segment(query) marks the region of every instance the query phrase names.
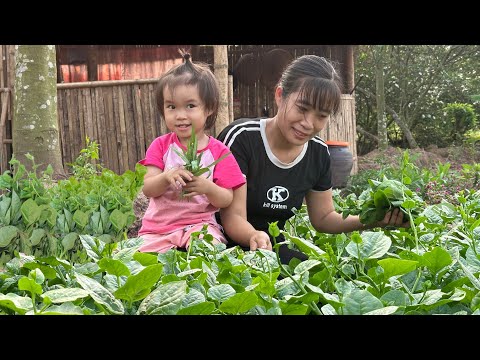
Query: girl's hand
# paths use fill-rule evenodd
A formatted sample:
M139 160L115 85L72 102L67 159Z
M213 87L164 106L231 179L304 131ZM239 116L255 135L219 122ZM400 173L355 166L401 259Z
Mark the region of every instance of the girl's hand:
M212 190L212 186L215 184L210 180L201 176L193 176L191 180L184 187L185 197L190 197L203 194L208 195Z
M193 174L190 172L182 168L173 168L168 170L164 173L164 174L168 183L170 183L174 188L179 189L186 185L186 184L185 180L190 181L192 180Z
M261 231L255 231L252 236L251 236L249 241L250 249L251 250L253 251L258 249L258 248L262 249L266 249L272 251L272 245L269 237L265 232Z

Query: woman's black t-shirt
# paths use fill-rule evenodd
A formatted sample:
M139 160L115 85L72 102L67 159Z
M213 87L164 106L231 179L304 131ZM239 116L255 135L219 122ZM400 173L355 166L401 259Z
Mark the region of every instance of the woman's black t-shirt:
M247 180L247 219L255 229L264 231L268 234L269 222L278 221L279 228L283 229L286 220L293 216L292 208L300 209L306 194L310 191L325 191L332 187L331 179L330 158L328 147L323 140L316 136L307 142L299 156L292 162L288 164L281 162L271 151L265 133L266 118L258 119L237 119L230 124L216 137L230 148Z

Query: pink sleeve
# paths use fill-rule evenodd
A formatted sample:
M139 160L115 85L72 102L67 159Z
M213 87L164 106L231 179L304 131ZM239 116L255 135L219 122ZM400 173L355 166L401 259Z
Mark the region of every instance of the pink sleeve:
M238 164L233 155L234 154L229 154L228 156L215 165L213 176L213 181L218 185L225 188L230 189L235 189L246 183L245 177L242 173ZM213 145L211 149L215 159L219 158L230 151L224 144L219 141L215 139L216 141Z
M165 144L166 136L160 136L153 141L149 147L146 152L145 158L139 161L139 163L145 166L151 165L160 168L163 172L165 165L163 160L164 150L168 147Z

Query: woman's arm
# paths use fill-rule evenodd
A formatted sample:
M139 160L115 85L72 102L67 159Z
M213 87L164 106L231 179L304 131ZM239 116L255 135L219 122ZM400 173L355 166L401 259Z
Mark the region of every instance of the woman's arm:
M242 246L251 248L249 250L255 250L258 248L272 250L272 246L268 234L262 231L257 231L247 220L247 212L246 208L247 200L247 185L245 184L233 191L233 202L226 208L220 209L221 222L227 235L235 242Z
M403 212L396 208L386 214L384 219L374 224L365 225L360 222L359 216L349 215L347 218L343 219L341 214L336 212L334 207L332 195L332 189L325 191L310 191L306 196L306 201L309 218L313 226L318 231L333 234L358 230L362 230L377 227L393 226L400 227L410 227L409 222L403 224Z

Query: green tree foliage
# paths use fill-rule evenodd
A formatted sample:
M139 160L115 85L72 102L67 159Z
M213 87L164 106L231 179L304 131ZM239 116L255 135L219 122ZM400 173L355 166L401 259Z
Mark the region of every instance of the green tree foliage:
M480 93L480 82L477 72L480 67L480 46L476 45L392 45L387 47L384 58L385 96L386 106L394 110L411 131L419 146L425 147L433 143L441 146L448 145L442 129L443 124L450 121L446 116L444 109L448 104L455 103L471 104L477 114L480 109L480 105L473 95ZM356 47L355 68L357 81L361 79L361 87L375 94L375 64L370 45ZM375 100L357 91L356 96L357 124L374 135L378 135L376 107ZM387 112L387 123L389 144L407 147L404 134L393 120L392 115ZM373 149L378 145L359 133L358 148L359 153L365 153Z

